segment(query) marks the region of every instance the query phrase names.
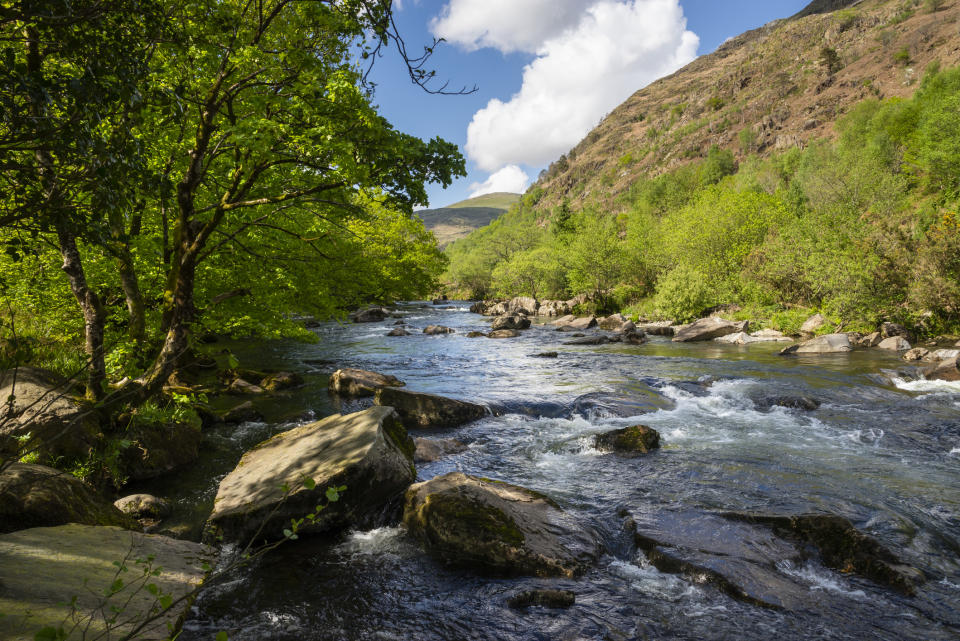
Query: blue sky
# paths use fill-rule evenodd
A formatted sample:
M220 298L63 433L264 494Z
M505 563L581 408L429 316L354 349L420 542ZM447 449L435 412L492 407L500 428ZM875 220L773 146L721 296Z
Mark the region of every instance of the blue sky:
M429 95L411 83L397 55L389 54L376 63L372 77L380 110L399 130L427 139L438 136L457 144L466 157L468 175L445 190L436 184L429 187L430 207L441 207L485 191L521 191L552 161L575 145L600 119L638 89L688 63L698 55L710 53L726 39L801 10L810 0L400 0L394 0L397 23L411 53L417 53L437 35L448 40L438 47L430 62L440 81L449 81L450 89L477 86L475 94L451 96Z

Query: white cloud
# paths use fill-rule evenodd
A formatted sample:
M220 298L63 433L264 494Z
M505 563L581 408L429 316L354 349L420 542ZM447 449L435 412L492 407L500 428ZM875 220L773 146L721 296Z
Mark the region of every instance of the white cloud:
M529 176L519 167L515 165L508 165L495 172L484 183L474 183L470 185L470 198L472 198L486 194L498 192L524 193L529 183Z
M430 27L434 36L445 38L448 42L458 44L470 51L485 47L493 47L505 53L519 51L536 52L544 41L560 34L565 30L577 25L585 9L596 0L452 0L444 7L440 15L431 20Z
M507 102L495 98L475 114L468 128L466 150L470 158L483 170L494 171L509 164L545 165L567 151L585 136L603 116L637 90L693 60L699 43L698 37L686 29L686 21L678 0L594 0L574 26L547 39L536 48L537 58L524 68L522 88ZM519 46L520 40L509 31L495 31L490 22L481 27L487 30L475 42L504 42ZM443 15L445 20L451 20L455 8L468 0L454 0ZM539 6L541 0L531 0L531 4ZM573 7L573 3L563 2L564 7ZM487 2L473 2L486 7Z

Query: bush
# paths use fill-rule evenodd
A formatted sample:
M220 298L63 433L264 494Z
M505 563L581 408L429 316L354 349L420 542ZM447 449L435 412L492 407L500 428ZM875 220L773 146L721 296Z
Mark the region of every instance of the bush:
M911 57L908 49L904 47L896 52L893 57L894 62L903 66L907 66L911 62Z
M670 318L679 323L689 322L698 318L703 311L714 305L715 301L705 276L694 268L685 264L681 264L668 273L658 284L654 302L655 307L662 316Z

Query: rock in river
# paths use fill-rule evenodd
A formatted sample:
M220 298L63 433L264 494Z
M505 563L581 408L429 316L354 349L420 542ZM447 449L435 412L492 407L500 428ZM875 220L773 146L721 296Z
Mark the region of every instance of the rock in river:
M568 590L546 589L534 589L520 592L510 597L507 601L508 607L519 609L533 606L537 606L549 608L569 608L575 604L575 592Z
M389 314L389 310L382 307L373 307L356 311L350 314L350 318L354 323L377 322L385 320Z
M939 362L924 369L923 373L926 378L931 380L960 381L960 362L956 356Z
M498 330L492 331L485 335L486 337L494 339L510 338L514 338L520 336L519 331L512 329L502 329Z
M412 440L414 440L415 448L414 459L415 463L429 463L434 462L448 456L468 450L467 445L460 441L455 439L440 439L417 437Z
M579 524L550 499L536 492L506 483L453 472L410 487L406 494L404 521L410 531L443 560L458 565L467 565L512 575L557 576L578 577L598 558L600 547L596 535Z
M0 533L44 526L55 526L73 523L120 526L131 529L140 529L137 523L100 495L88 484L69 474L42 465L14 463L0 474Z
M843 333L830 334L822 335L798 344L792 345L780 351L780 355L805 354L817 354L840 353L850 352L852 348L848 335Z
M678 342L706 341L739 332L746 332L748 325L746 321L735 322L715 317L707 317L696 321L676 332L672 340Z
M406 384L392 375L386 375L375 372L357 369L345 368L334 371L329 380L329 390L334 393L345 396L372 396L379 389L386 387L401 387Z
M406 429L451 427L455 427L486 416L488 410L483 406L468 402L434 395L390 388L383 388L377 391L374 401L377 405L393 407L399 415Z
M99 527L74 523L55 527L36 528L0 536L0 575L4 579L0 594L0 640L34 639L34 633L46 627L71 629L72 615L89 616L69 639L79 639L81 630L85 639L121 639L133 632L134 627L154 614L158 599L138 581L150 567L159 573L149 578L161 594L170 595L173 606L138 632L134 638L140 641L159 641L169 639L189 611L193 600L186 597L203 582L216 558L214 550L200 544L133 532L114 527ZM115 592L111 588L118 577L116 563L124 563L129 571L124 575L125 585ZM107 628L104 621L113 617L114 608L119 608L118 623ZM75 597L76 611L70 605Z
M208 535L222 534L224 540L244 544L260 531L259 539L278 540L292 518L301 518L315 511L315 506L327 503L324 492L327 487L345 485L347 489L336 503L331 503L318 515L315 524L305 523L300 531L321 532L348 526L369 524L388 502L404 490L416 478L412 460L414 446L393 409L388 407L373 407L364 411L343 416L335 415L276 435L247 452L234 470L221 481L208 526ZM306 478L312 479L316 485L303 483ZM287 485L289 495L281 488Z
M602 451L614 451L626 455L636 455L649 453L653 449L660 448L660 435L656 430L644 425L636 425L600 434L595 437L595 448Z
M530 319L521 314L515 314L513 315L506 315L495 318L491 327L492 330L510 329L519 330L528 329L531 325Z
M114 501L114 504L119 510L135 519L161 519L170 515L172 509L170 503L164 499L148 494L141 493L127 496Z
M455 330L449 327L438 325L430 325L423 330L423 334L434 335L441 335L446 334L455 333Z

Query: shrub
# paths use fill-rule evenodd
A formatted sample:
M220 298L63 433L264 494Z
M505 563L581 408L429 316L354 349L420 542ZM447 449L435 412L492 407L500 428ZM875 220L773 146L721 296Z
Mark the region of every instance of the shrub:
M911 57L908 49L905 47L896 52L893 57L893 61L897 64L905 66L909 64L911 60Z
M658 284L656 294L654 298L654 305L661 315L668 317L679 323L689 322L698 318L703 311L713 305L714 301L706 277L694 268L685 264L681 264L668 273Z

